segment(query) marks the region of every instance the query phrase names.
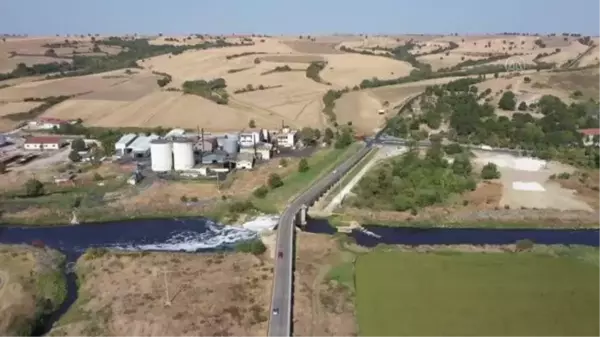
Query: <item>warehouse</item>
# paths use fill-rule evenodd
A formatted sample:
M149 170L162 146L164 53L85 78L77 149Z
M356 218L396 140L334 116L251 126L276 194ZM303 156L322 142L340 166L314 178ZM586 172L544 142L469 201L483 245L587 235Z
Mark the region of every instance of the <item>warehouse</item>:
M271 159L272 149L273 149L273 145L269 143L259 143L254 146L248 147L241 147L240 149L240 153L250 153L254 155L256 159L264 160L268 160Z
M116 155L120 157L125 155L129 153L128 150L128 146L137 138L136 134L131 133L129 134L123 135L115 144L115 151Z
M133 157L138 158L149 157L150 155L151 141L161 138L157 135L153 135L147 136L141 135L136 138L126 149L126 153L131 153Z
M281 133L276 136L277 144L280 147L285 148L289 148L294 147L295 144L297 140L297 132L293 130L285 129L284 129L282 133Z

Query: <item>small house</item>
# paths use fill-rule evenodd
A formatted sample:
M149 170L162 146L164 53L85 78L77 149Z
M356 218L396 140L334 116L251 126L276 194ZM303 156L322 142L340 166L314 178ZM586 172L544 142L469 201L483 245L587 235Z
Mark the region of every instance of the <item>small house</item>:
M285 148L289 148L294 147L295 144L297 140L297 131L294 130L284 129L284 131L276 136L277 144L280 147Z
M579 133L581 133L583 137L583 144L586 146L594 145L599 143L598 139L600 135L600 129L598 128L594 128L590 129L583 129L579 130Z

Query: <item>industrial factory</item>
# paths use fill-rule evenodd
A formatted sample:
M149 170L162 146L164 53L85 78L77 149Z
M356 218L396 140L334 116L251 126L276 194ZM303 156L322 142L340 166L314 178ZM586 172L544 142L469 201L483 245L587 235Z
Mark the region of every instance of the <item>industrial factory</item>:
M281 148L294 148L297 141L297 132L287 129L271 132L264 129L254 129L236 133L214 135L206 133L202 129L194 133L189 133L182 129L173 129L164 136L127 134L120 138L115 145L115 151L118 157L123 157L127 156L140 159L150 158L152 171L161 173L176 172L185 175L198 175L207 176L229 171L234 168L241 169L252 169L257 162L271 159L274 152Z

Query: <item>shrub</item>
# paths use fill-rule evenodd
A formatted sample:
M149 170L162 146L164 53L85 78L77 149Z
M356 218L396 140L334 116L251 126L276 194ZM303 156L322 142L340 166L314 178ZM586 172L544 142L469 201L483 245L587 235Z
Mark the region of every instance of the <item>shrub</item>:
M503 110L507 110L511 111L515 109L516 105L516 101L515 94L511 91L506 91L508 92L504 92L498 103L498 107Z
M526 103L525 102L521 102L518 107L518 110L521 111L526 111L528 107Z
M279 165L282 167L287 167L288 163L286 159L285 158L281 158L279 162Z
M95 181L100 181L104 179L100 174L96 172L95 174L94 172L93 179Z
M259 239L255 239L255 240L243 242L240 243L235 246L235 250L239 252L250 253L255 255L259 255L263 254L266 250L266 247L263 242Z
M86 150L86 146L84 140L80 138L76 138L78 139L73 140L71 144L71 149L78 152L84 151Z
M192 202L198 202L198 198L194 196L193 198L192 196L189 200Z
M302 158L298 164L298 171L301 172L305 172L309 170L309 168L307 160L304 158Z
M73 162L80 162L82 158L81 157L77 151L73 150L69 153L68 158Z
M569 179L571 176L571 174L567 172L563 172L559 174L558 174L557 178L560 179Z
M252 202L248 200L245 201L236 201L229 205L229 211L233 213L241 213L249 211L255 208Z
M269 176L268 180L268 184L272 190L282 186L283 184L283 182L281 178L278 174L274 173L273 173Z
M27 181L25 185L26 195L29 197L35 197L40 196L44 194L44 185L39 180L32 178Z
M516 251L524 251L533 249L534 243L532 240L526 239L521 239L523 240L518 240L516 243Z
M268 193L269 190L268 189L264 184L253 191L253 195L258 198L265 198Z
M186 202L188 202L188 197L184 195L180 197L180 200L185 203Z
M482 178L487 180L500 178L501 175L497 168L496 164L492 163L487 163L483 168L481 172L481 176Z

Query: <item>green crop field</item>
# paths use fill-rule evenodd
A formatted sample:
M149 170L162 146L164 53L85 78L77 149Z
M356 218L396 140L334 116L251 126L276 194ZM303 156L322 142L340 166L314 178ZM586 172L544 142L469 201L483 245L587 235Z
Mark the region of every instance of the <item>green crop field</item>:
M356 264L356 305L360 335L373 336L410 335L594 335L599 336L599 269L596 261L587 261L565 256L559 257L535 253L471 253L449 252L425 253L390 251L377 251L358 257Z

